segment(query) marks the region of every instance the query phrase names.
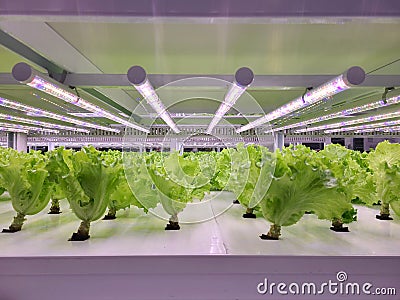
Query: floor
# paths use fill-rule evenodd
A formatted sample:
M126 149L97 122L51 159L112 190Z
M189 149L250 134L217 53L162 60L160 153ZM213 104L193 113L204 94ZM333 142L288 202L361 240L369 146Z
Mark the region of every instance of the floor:
M47 215L48 208L35 216L28 216L21 232L0 234L0 257L57 256L100 256L141 255L195 255L202 254L265 255L327 255L331 256L364 255L400 256L400 217L394 216L394 221L382 221L375 219L375 215L379 212L379 208L369 208L358 205L358 221L349 225L350 233L337 233L329 230L330 222L317 219L314 215L305 215L301 221L291 227L283 227L280 241L267 241L259 239L259 235L268 231L269 223L259 215L254 219L242 219L243 207L231 204L234 198L231 193L223 192L218 194L213 193L201 203L190 204L180 217L182 223L180 231L165 231L166 220L160 217L162 210L158 209L152 214L147 215L137 208L133 208L117 212L117 220L93 222L91 226L91 238L84 242L71 242L67 241L73 232L77 230L80 222L70 210L67 201L62 201L61 205L63 213L59 215ZM3 197L0 202L0 228L7 228L15 215L10 201Z

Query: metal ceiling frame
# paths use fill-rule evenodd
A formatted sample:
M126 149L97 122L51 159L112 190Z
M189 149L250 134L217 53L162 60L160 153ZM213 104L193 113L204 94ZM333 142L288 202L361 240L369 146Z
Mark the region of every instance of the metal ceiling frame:
M336 75L256 75L254 81L249 89L260 88L278 88L287 89L307 86L312 87L317 86L332 79ZM91 88L98 87L132 87L128 79L126 74L87 74L67 73L64 84L68 86L80 87L87 91L91 91ZM233 80L233 75L197 74L148 74L149 79L155 87L163 86L174 81L174 87L186 87L190 85L192 87L196 83L192 81L186 83L183 79L199 77L204 77L220 79L229 82ZM400 82L400 75L367 75L365 80L359 87L399 86ZM0 73L0 85L18 85L19 83L13 78L11 73ZM218 87L225 88L222 82L210 82L210 87ZM202 81L197 87L203 86ZM98 98L98 94L92 95Z
M38 15L42 20L44 16L58 18L65 16L81 18L90 18L95 19L99 17L103 20L107 18L151 17L210 18L241 18L246 17L257 18L308 18L312 17L349 18L359 17L361 18L372 17L384 18L400 16L400 3L396 0L371 0L367 1L359 0L350 1L346 0L300 0L296 1L286 0L251 0L219 1L211 0L193 1L165 0L142 1L138 0L134 1L128 0L103 1L100 6L96 1L63 1L45 0L27 1L1 0L0 13L9 17L17 18L21 16L33 19Z

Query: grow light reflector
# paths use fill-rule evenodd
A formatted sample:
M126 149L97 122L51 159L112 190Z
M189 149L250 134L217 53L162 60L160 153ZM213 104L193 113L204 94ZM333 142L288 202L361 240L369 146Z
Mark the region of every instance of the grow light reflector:
M291 113L301 108L306 107L323 99L329 97L346 90L363 82L365 78L365 73L362 68L355 66L349 69L344 73L330 81L316 88L309 91L304 95L282 106L258 119L243 126L238 129L237 132L238 133L248 130Z
M320 130L326 130L330 129L343 127L357 124L373 122L382 120L395 118L400 117L400 111L395 112L377 115L351 120L340 122L329 124L300 129L293 131L296 133L301 133Z
M119 133L121 131L105 126L97 125L89 122L81 121L81 120L62 115L54 113L44 110L27 105L14 101L4 98L0 97L0 106L6 107L17 110L26 112L32 116L45 117L71 123L85 127L88 127L108 131Z
M43 75L40 74L31 68L28 64L24 63L17 63L13 68L12 73L14 78L18 81L22 83L51 95L64 101L80 107L97 114L103 117L132 128L148 133L151 132L145 128L121 118L103 109L96 105L91 103L64 89L58 86L58 83L53 83L52 80L46 80Z
M68 126L57 124L39 121L37 120L28 119L11 115L4 114L0 113L0 119L18 122L29 124L37 125L38 126L50 128L63 130L67 130L85 133L89 133L90 131L86 129L73 127L72 126Z
M343 110L339 112L333 113L315 118L300 122L288 125L274 129L274 131L278 131L293 128L304 126L332 119L344 117L349 115L383 107L395 104L400 103L400 95L392 97L386 100L386 103L382 100L347 109Z
M211 134L214 127L219 123L222 118L231 108L236 102L239 97L241 96L254 80L254 75L251 69L246 67L242 67L236 71L235 75L235 79L230 88L226 94L223 101L220 105L208 127L206 131L207 134Z
M147 102L156 112L159 117L163 119L166 124L176 133L180 133L180 130L172 119L170 115L154 89L148 79L146 71L140 66L132 66L128 71L127 76L129 81L142 96Z

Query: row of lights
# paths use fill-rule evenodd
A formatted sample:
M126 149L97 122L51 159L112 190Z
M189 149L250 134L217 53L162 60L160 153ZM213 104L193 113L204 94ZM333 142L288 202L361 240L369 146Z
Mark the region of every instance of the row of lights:
M254 128L294 112L302 108L308 107L322 100L362 83L366 77L363 69L359 67L352 67L342 74L330 81L314 89L310 90L303 95L271 112L237 129L238 133ZM148 133L149 129L117 116L82 98L66 90L50 79L45 79L43 75L34 70L24 62L15 65L12 72L15 79L20 82L96 114L101 117L107 118L123 125ZM148 79L145 70L139 66L133 66L128 71L127 76L129 81L163 120L175 132L179 134L180 130L163 104ZM211 134L214 128L231 108L254 80L254 73L248 68L240 68L235 75L235 79L215 114L205 133ZM36 115L55 119L86 127L94 128L116 132L120 130L79 120L36 108L0 97L0 105L7 107L24 111ZM400 97L396 96L386 101L381 101L345 110L344 111L281 127L273 130L282 130L327 120L396 103L400 102ZM45 127L85 132L89 130L73 127L26 119L8 115L0 114L3 119L34 124ZM335 128L336 124L331 124L298 130L294 132L305 132L314 130ZM354 125L356 121L365 122L365 120L352 120L353 123L340 122L338 126Z

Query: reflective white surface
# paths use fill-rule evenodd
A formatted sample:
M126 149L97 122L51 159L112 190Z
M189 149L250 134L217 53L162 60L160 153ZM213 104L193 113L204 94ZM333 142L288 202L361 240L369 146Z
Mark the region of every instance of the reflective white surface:
M301 221L291 227L283 227L280 241L266 241L259 238L260 234L267 233L270 224L258 214L256 219L243 219L244 208L240 205L234 205L224 213L213 219L202 223L192 224L182 224L180 231L164 231L166 221L144 213L135 207L117 213L117 219L110 221L96 221L91 224L90 239L84 242L69 242L68 239L78 228L80 221L70 210L67 202L63 200L61 204L63 213L59 215L47 215L48 208L34 216L28 216L22 230L17 233L0 233L0 257L21 256L107 256L130 255L182 255L215 254L310 255L400 255L400 218L394 215L394 221L382 221L375 219L375 215L379 212L378 208L369 208L358 205L358 221L348 225L350 229L350 233L337 233L329 230L330 222L318 219L313 215L305 215ZM9 201L0 201L0 228L7 228L15 214ZM210 211L217 211L234 199L231 193L222 193L218 198L208 202L210 206ZM192 211L186 213L196 213Z

